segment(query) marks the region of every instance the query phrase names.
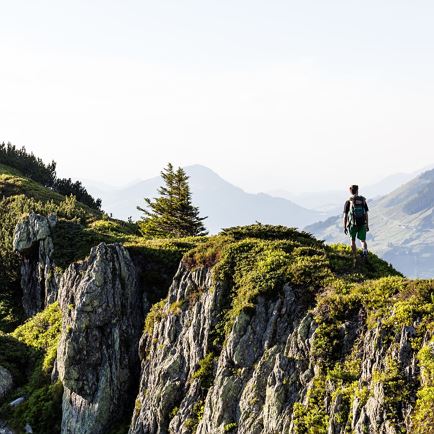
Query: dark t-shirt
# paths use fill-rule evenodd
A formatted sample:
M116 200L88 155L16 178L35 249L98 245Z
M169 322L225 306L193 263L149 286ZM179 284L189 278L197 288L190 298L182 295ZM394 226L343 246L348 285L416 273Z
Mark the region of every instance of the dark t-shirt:
M345 202L344 209L344 214L348 214L349 213L351 204L350 205L350 200L348 200ZM364 201L365 211L368 212L369 210L368 206L366 202L366 200L364 197Z

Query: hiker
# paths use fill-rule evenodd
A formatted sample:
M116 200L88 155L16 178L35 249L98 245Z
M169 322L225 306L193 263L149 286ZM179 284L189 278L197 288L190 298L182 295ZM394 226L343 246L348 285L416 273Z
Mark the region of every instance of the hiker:
M369 230L368 219L368 206L364 197L358 195L358 185L351 185L349 189L351 196L345 203L343 221L345 234L349 234L351 238L351 245L354 259L355 261L357 253L356 240L356 236L361 242L363 249L362 256L367 259L368 253L366 238L366 234Z

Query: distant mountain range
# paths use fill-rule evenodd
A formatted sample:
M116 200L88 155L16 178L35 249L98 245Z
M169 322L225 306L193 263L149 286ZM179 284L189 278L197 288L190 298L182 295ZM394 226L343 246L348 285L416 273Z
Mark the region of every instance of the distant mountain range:
M400 271L409 277L432 278L434 274L434 170L429 170L383 197L370 202L370 231L368 235L368 241L371 249L386 260L390 262ZM326 221L306 226L306 230L318 237L332 243L349 241L343 233L341 215L328 218Z
M301 227L325 218L327 214L305 208L298 205L287 199L274 197L265 193L253 194L248 193L226 181L209 168L199 165L193 165L185 168L190 180L194 204L200 207L201 216L208 216L205 222L207 229L213 234L225 227L255 223L257 221L266 224L280 224L288 226ZM162 185L161 177L157 176L146 180L134 183L124 188L115 190L100 184L95 184L88 180L85 181L86 187L91 194L103 200L103 209L117 218L126 219L131 216L134 220L140 219L142 213L136 209L137 205L144 206L144 197L156 197L158 187Z
M194 200L203 214L209 216L206 222L211 232L217 232L223 227L251 223L256 220L264 223L283 224L291 226L302 227L340 213L347 196L345 187L340 191L310 192L298 194L292 194L283 190L277 190L266 193L251 194L226 181L209 168L201 165L193 165L185 168L189 176ZM156 197L158 188L162 183L161 177L157 176L146 180L139 180L119 189L89 180L83 180L88 190L94 196L103 199L103 208L117 218L126 219L131 216L135 221L141 217L141 212L136 209L137 205L142 206L144 197ZM369 198L379 197L388 193L416 176L420 172L392 174L377 183L363 188L363 194Z
M315 192L292 193L285 190L272 190L267 193L275 197L281 197L292 201L303 207L325 213L331 216L341 212L344 202L347 198L347 191L345 187L341 190L319 191ZM392 174L388 176L376 183L362 187L363 195L370 199L378 198L391 192L397 188L413 179L422 173L433 168L432 166L410 173L400 173Z

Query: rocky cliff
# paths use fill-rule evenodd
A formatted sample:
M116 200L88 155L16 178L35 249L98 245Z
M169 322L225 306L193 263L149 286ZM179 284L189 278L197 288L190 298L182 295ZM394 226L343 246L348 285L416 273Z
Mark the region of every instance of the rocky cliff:
M343 246L328 246L306 233L287 228L256 225L224 231L220 236L199 241L184 254L170 285L163 287L173 272L173 251L165 244L136 245L128 250L120 244L99 244L86 259L68 266L61 279L59 296L62 318L62 329L53 380L57 372L64 387L61 432L71 434L230 433L379 433L431 433L434 428L434 282L407 280L373 254L353 268L351 251ZM164 299L155 303L156 294ZM161 281L165 266L169 270ZM154 303L149 311L149 299Z
M219 345L219 321L225 317L225 299L231 291L224 282L213 281L211 269L190 270L181 267L156 321L144 336L141 343L142 372L139 392L130 430L130 434L153 433L223 433L227 432L250 433L310 432L347 433L390 433L413 432L412 416L416 405L420 374L417 357L418 349L415 344L428 342L430 332L420 326L421 317L416 318L413 325L391 328L380 321L373 327L368 327L366 312L362 309L352 312L324 337L324 320L308 301L304 289L288 283L281 287L277 297L258 297L250 310L239 314ZM334 348L336 353L328 354Z
M57 287L55 265L53 261L53 254L54 250L52 234L52 229L56 225L57 217L53 213L47 217L31 212L28 216L23 219L17 224L14 232L13 245L13 249L21 254L22 259L21 270L21 286L23 294L23 307L27 316L32 316L57 299Z
M420 351L427 346L433 332L432 282L415 284L398 276L366 281L361 276L341 274L348 259L343 252L334 257L333 251L315 244L307 250L286 242L277 243L250 240L234 243L225 258L223 252L212 268L188 259L179 269L165 301L154 307L148 317L146 330L140 345L142 368L140 386L129 434L158 433L281 433L367 433L433 432L433 412L421 399ZM434 358L431 345L429 358ZM271 290L269 278L274 282Z

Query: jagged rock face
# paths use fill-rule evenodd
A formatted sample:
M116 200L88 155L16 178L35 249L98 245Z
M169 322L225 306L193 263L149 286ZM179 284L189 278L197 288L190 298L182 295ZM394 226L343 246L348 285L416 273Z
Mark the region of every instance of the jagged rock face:
M47 217L34 213L30 213L30 215L16 225L14 233L13 246L14 250L20 253L22 257L21 272L21 285L23 293L23 304L24 310L27 316L32 316L57 299L57 287L55 265L52 259L54 249L52 236L52 232L57 220L55 215L50 215Z
M13 379L11 373L5 368L1 366L0 367L0 402L8 392L12 389L13 385Z
M305 304L301 301L297 302L298 295L289 285L284 287L284 299L268 300L262 297L258 299L255 315L242 314L237 318L220 354L216 356L217 366L214 373L206 374L212 377L212 387L203 386L211 379L203 378L197 372L201 360L205 359L213 347L213 340L218 339L219 330L228 298L228 289L224 282L213 283L211 270L201 269L190 272L181 266L170 290L166 305L163 309L163 319L155 325L152 335L144 336L141 343L142 375L139 394L129 433L187 433L191 432L206 433L228 432L231 424L237 424L238 432L249 433L289 429L292 403L298 400L314 374L314 368L306 356L315 326ZM290 382L282 384L284 373L289 376ZM172 307L182 304L178 311Z
M61 280L59 295L59 300L62 312L62 333L58 351L58 372L64 386L62 429L63 434L93 434L106 433L110 425L122 416L135 379L139 375L138 343L142 330L144 313L142 294L136 283L136 271L127 251L119 244L106 245L102 243L91 250L90 256L83 262L72 264L65 272Z
M368 385L372 391L365 404L361 404L359 399L355 399L353 403L352 420L352 430L358 434L368 432L397 434L402 430L398 429L396 418L391 417L384 390L387 386L384 381L374 380L375 373L384 372L387 367L388 359L395 361L409 385L417 382L419 372L416 361L417 352L412 349L408 339L415 334L415 329L411 327L403 327L400 336L396 336L399 345L392 346L386 341L384 331L380 326L366 332L360 351L362 360L362 374L359 381L359 385ZM400 426L407 432L411 432L410 414L414 406L414 402L410 399L401 410ZM332 417L332 432L345 432L344 427L340 427Z
M408 388L405 402L395 405L390 398L390 387L396 387L396 378L387 374L393 365L402 381L402 385L417 385L419 376L416 358L417 351L409 344L415 328L404 326L391 342L380 322L376 327L367 328L363 313L350 317L340 330L343 353L354 355L354 360L361 365L361 373L353 384L354 391L350 394L339 388L339 382L325 376L314 350L318 327L310 310L309 300L303 297L303 291L286 284L277 298L258 297L254 310L239 315L222 343L220 336L230 288L223 282L213 282L211 270L205 268L191 271L181 266L170 289L166 303L161 309L151 332L145 333L141 340L140 350L142 361L141 382L129 434L162 433L216 433L235 432L245 434L259 433L302 432L298 428L299 418L297 405L306 404L313 398L325 405L324 417L328 434L343 434L347 432L396 434L403 431L411 432L412 426L410 417L416 398L416 388ZM311 432L326 432L321 429ZM400 393L399 385L395 395Z
M222 310L224 299L223 289L219 288L212 292L208 291L211 285L210 274L207 270L199 270L189 274L181 267L175 276L174 281L169 291L168 301L164 307L165 311L172 310L174 314L169 314L165 320L155 324L153 336L144 336L140 344L142 359L142 375L139 394L136 404L136 408L130 432L134 433L151 432L167 432L170 420L169 414L178 406L184 417L180 417L175 429L186 420L193 406L199 398L200 389L198 380L196 386L188 387L187 382L192 376L200 360L205 357L210 342L212 330L216 327L218 320L218 313ZM183 309L179 315L175 314L177 309L177 301L199 298L192 309ZM185 402L185 409L179 405L181 401ZM200 295L201 291L205 291L204 295Z

